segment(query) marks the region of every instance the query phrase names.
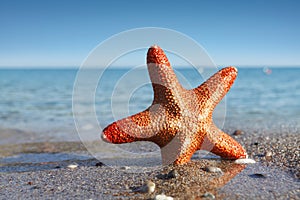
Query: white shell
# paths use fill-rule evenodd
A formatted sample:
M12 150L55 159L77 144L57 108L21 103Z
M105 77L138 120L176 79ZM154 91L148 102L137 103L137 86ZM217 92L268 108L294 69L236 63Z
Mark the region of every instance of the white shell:
M68 168L73 169L78 167L78 165L76 164L71 164L67 166Z
M236 160L235 159L234 163L239 164L252 164L256 163L256 161L252 159L248 158L241 158Z
M135 189L134 192L147 193L153 193L155 190L155 183L154 183L151 181L147 181L147 183L138 188Z
M148 189L148 193L153 193L155 190L155 183L151 182L153 181L148 181L147 183Z
M209 166L204 169L208 172L215 173L221 173L222 174L223 173L221 169L217 167Z
M173 197L167 196L164 194L160 194L155 196L155 200L173 200Z

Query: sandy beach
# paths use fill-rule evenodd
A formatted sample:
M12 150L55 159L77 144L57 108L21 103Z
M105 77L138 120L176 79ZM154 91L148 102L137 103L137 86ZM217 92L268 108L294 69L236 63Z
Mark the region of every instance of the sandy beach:
M63 200L67 199L92 200L128 199L167 200L221 199L230 200L300 200L300 11L300 1L261 0L251 1L149 1L145 2L133 1L19 1L0 1L0 200ZM201 149L210 150L216 154Z
M296 133L285 133L277 134L257 132L248 130L243 130L242 134L233 137L237 140L246 148L250 158L254 159L257 163L244 165L236 164L232 161L223 160L211 154L206 158L202 158L196 153L188 164L177 166L145 165L152 159L153 163L157 163L158 157L141 159L137 158L123 160L116 158L117 166L106 166L103 162L92 157L80 142L47 142L12 144L2 145L0 152L1 157L0 172L1 181L0 190L0 199L102 199L154 199L156 195L163 194L179 199L300 199L300 181L299 148L300 136ZM155 185L155 190L151 193L137 191L148 181L152 181ZM207 171L207 167L218 167L223 172L213 172ZM70 168L71 163L78 167ZM234 133L232 128L228 133ZM129 163L140 163L133 165Z

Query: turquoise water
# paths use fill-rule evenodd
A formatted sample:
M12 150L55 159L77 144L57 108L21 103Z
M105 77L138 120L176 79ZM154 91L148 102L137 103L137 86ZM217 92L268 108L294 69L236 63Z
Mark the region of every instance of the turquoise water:
M58 137L68 138L67 134L72 134L76 133L73 116L72 107L72 95L74 82L76 78L77 69L0 69L0 128L5 129L16 129L24 131L32 131L41 134L51 134ZM232 88L226 97L226 101L222 102L213 115L217 122L220 118L220 124L225 123L241 127L268 127L276 129L278 127L293 126L297 132L300 125L300 68L272 68L272 74L265 74L262 68L239 68L239 72L238 77ZM131 71L127 69L110 69L105 72L100 80L97 88L95 97L96 103L96 112L99 123L102 127L115 120L142 110L149 106L152 100L152 91L148 75L146 70ZM188 88L193 88L202 83L203 79L200 73L192 69L178 69L176 72L184 86ZM89 106L83 100L82 109ZM140 81L147 83L143 85L134 85ZM128 92L128 88L134 89ZM88 116L86 122L88 126ZM87 116L92 113L86 113Z

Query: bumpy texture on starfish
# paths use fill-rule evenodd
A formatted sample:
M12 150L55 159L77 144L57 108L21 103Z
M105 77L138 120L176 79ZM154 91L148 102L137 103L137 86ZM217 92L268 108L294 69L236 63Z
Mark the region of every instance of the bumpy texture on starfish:
M231 87L237 75L237 69L233 67L228 67L219 71L198 87L191 90L187 90L181 86L163 50L155 45L149 48L147 55L147 65L154 92L154 98L151 106L142 112L126 118L117 121L104 128L102 138L106 141L118 144L139 141L150 141L156 143L161 149L162 158L163 164L184 164L190 160L194 152L201 149L209 151L224 158L231 159L245 158L247 154L243 147L239 143L216 127L212 119L212 114L214 109Z

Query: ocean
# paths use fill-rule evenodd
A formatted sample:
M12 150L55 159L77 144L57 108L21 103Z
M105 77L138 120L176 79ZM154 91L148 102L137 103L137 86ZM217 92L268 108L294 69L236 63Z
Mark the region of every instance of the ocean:
M78 69L0 69L0 130L9 130L19 134L12 137L16 140L2 138L1 143L18 141L18 137L22 137L22 133L29 133L32 140L79 140L75 126L72 107L73 89ZM224 100L218 106L214 114L214 119L219 127L223 128L233 127L237 129L252 128L253 130L268 129L292 132L299 132L300 124L300 68L274 68L269 69L257 68L238 68L239 72L236 81ZM151 104L153 93L146 68L140 70L120 69L108 69L103 73L95 91L95 113L101 129L115 120L143 110ZM201 84L207 78L200 76L204 74L213 74L212 70L206 68L200 73L194 69L177 68L176 72L183 85L187 88L193 88ZM89 120L93 113L88 112L89 102L82 100L81 110L88 110L80 113L86 115L85 119L86 126L90 129L95 128L93 124L89 124ZM88 83L83 87L89 87Z

